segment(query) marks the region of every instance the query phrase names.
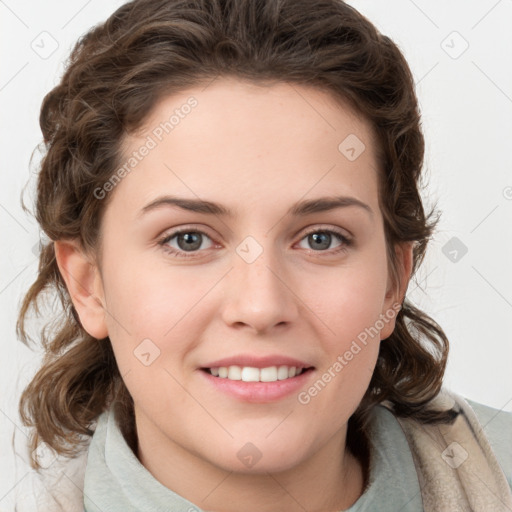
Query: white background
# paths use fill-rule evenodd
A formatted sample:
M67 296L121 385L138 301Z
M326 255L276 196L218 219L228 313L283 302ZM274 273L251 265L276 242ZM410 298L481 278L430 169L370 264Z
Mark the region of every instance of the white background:
M436 201L443 215L423 266L410 286L410 298L440 323L451 341L451 349L445 385L459 394L499 409L512 410L512 73L512 0L453 1L428 0L351 0L352 4L399 45L409 62L416 80L426 140L427 207ZM91 26L105 19L123 2L111 0L27 1L1 0L0 5L1 72L0 79L1 136L0 217L3 250L0 254L0 285L2 348L0 362L0 511L11 510L13 488L24 473L20 468L15 476L11 439L15 428L24 436L17 414L17 402L22 388L30 379L38 363L38 354L30 351L15 336L15 323L20 300L36 276L37 258L33 250L39 239L38 229L34 220L21 210L20 192L38 166L29 164L30 155L42 138L37 121L42 98L57 82L72 44ZM469 250L454 263L443 252L443 248L455 236ZM33 48L39 44L40 52L57 49L50 55L39 56Z

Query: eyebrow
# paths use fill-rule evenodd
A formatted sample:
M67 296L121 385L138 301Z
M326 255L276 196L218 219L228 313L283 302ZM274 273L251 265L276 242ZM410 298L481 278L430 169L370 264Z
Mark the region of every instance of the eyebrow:
M157 198L143 207L139 213L139 217L149 212L166 206L171 207L176 206L184 210L206 214L233 217L234 215L233 211L222 205L214 202L204 200L183 198L179 197L166 195ZM364 210L373 218L374 213L370 206L354 197L348 196L333 196L329 197L322 197L310 200L304 200L294 204L286 213L295 216L305 216L315 213L329 211L338 208L353 206L359 207Z

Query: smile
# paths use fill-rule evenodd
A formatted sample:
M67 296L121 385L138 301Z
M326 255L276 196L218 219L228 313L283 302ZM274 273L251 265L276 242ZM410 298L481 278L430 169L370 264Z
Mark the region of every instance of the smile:
M203 376L208 387L239 401L255 403L268 403L275 402L299 393L316 374L314 367L302 367L281 365L277 366L267 366L260 368L248 366L231 365L229 366L215 366L210 368L206 367L200 368L199 375Z
M271 366L263 368L258 368L247 366L243 367L235 365L229 366L207 368L205 370L215 377L223 378L234 381L255 382L273 382L285 380L295 377L301 374L307 368L298 368L294 366L288 366L284 365L278 366Z

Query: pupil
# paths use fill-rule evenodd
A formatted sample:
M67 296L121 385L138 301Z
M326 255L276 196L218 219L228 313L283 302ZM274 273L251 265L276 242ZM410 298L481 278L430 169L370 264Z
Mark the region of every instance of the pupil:
M187 250L191 250L198 249L201 244L200 235L196 233L197 234L191 233L186 233L178 235L178 244L180 247L180 249ZM186 242L182 247L181 241Z
M322 232L323 233L317 233L310 235L310 238L315 242L311 245L315 245L318 248L328 248L330 244L330 234ZM323 237L323 240L320 239Z

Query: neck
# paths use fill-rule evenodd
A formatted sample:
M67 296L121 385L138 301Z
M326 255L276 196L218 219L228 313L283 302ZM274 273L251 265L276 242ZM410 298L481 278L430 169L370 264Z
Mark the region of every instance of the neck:
M137 422L138 430L145 433L139 440L137 456L141 462L158 481L184 498L204 509L219 512L273 512L277 510L286 510L291 512L316 511L338 511L347 509L361 496L365 483L363 463L346 448L346 428L340 430L309 458L293 468L278 472L243 473L224 470L173 442L154 425L141 419L143 426Z

